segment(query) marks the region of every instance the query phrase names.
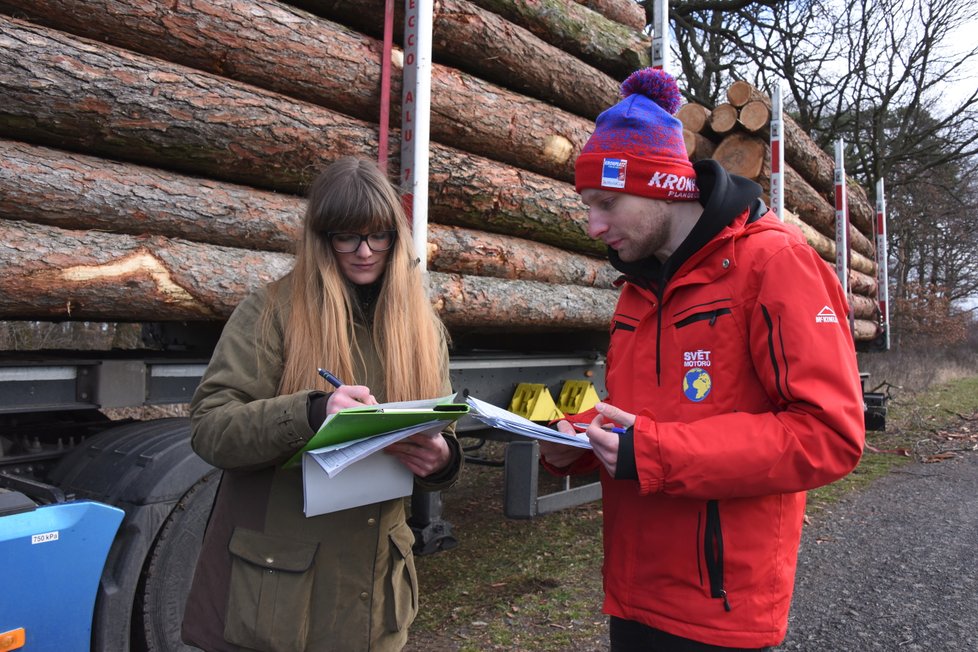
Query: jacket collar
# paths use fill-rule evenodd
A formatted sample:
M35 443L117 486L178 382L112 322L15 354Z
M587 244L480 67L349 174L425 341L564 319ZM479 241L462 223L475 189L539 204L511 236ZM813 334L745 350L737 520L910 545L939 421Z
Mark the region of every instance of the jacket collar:
M703 213L687 237L666 261L662 262L653 256L634 262L622 262L616 251L608 248L609 261L632 282L642 287L657 287L661 289L684 263L698 253L705 254L708 243L710 251L723 240L717 237L726 228L731 236L743 227L743 223L735 224L741 216L746 220L746 212L760 197L761 187L754 181L729 173L714 160L702 160L694 164L700 193L699 200L704 207Z

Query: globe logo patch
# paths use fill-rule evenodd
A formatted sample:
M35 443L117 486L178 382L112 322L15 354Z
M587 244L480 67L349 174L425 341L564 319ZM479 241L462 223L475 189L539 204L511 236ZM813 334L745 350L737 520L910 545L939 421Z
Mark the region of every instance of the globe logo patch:
M708 396L712 388L712 379L708 372L701 368L697 367L689 370L684 374L683 381L683 393L688 400L695 402L701 402Z

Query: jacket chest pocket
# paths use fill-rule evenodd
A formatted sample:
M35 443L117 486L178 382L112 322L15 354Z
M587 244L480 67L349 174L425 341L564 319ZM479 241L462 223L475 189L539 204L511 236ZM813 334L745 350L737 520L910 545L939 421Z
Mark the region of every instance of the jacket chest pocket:
M269 535L239 527L235 529L229 544L232 565L224 635L227 641L246 648L271 652L300 652L305 649L309 626L309 617L314 575L313 564L318 545Z
M725 318L720 327L728 326L727 321L732 317L732 309L729 307L719 307L706 310L695 312L680 319L674 322L673 326L677 329L685 328L697 324L703 325L704 324L712 328L717 326L718 319Z
M750 364L741 313L731 300L725 299L669 312L668 320L663 324L661 356L664 383L668 386L675 386L681 391L680 402L688 406L698 406L698 410L712 407L729 406L729 401L735 399L739 382L737 378Z

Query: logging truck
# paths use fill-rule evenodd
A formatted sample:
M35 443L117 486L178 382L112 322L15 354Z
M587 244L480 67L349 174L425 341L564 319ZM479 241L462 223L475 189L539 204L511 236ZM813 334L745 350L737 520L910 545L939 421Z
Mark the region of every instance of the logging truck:
M537 420L579 409L602 393L607 328L617 296L603 247L586 236L587 213L573 189L573 164L600 111L616 102L620 79L651 61L642 9L630 0L556 1L549 7L517 0L441 0L435 12L429 3L337 0L0 0L0 559L6 586L0 594L0 650L176 650L185 592L220 474L191 452L186 416L144 420L110 418L114 411L187 404L205 367L224 321L243 297L287 272L304 207L303 190L314 172L343 154L375 157L400 184L413 219L415 244L430 279L432 301L452 334L451 370L453 386ZM764 137L770 104L757 89L739 89L745 100L731 98L729 128L702 107L685 110L690 157L712 156L770 190L783 184L784 216L798 225L829 265L839 257L831 187L826 189L824 155L797 129L785 127L785 166L774 168ZM875 247L860 188L849 186L853 218L845 250L856 341L868 345L881 335ZM536 443L508 440L504 467L507 516L525 518L601 495L595 483L538 496ZM437 494L411 498L419 554L455 545ZM502 436L460 421L462 437Z

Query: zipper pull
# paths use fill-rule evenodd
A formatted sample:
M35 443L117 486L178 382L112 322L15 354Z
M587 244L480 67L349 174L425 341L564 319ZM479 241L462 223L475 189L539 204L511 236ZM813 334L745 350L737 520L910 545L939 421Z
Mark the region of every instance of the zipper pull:
M723 600L724 608L726 612L731 612L732 610L727 597L727 593L725 589L720 589L720 596Z

